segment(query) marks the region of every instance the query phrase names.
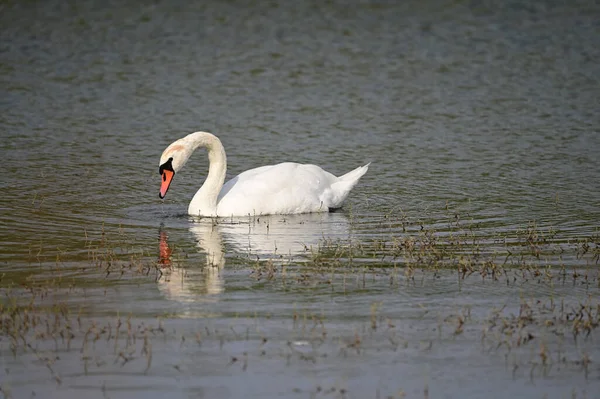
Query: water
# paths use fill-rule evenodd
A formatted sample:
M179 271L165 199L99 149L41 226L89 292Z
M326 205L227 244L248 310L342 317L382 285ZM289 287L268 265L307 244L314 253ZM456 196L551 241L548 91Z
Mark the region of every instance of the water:
M598 221L600 217L600 81L599 10L593 2L405 2L401 4L366 2L157 2L147 4L48 2L4 2L0 7L2 196L0 200L0 258L3 310L17 297L26 304L33 295L43 317L54 304L66 305L73 338L72 348L64 341L66 320L45 336L38 330L33 349L20 342L14 356L9 331L3 326L1 388L6 397L80 397L276 397L424 397L593 397L600 384L594 333L573 339L572 314L580 304L598 305ZM290 160L317 164L338 175L369 162L373 163L340 212L326 215L274 216L255 220L193 221L185 215L187 204L205 177L207 156L197 153L177 177L164 204L158 198L158 159L166 145L194 130L208 130L220 136L228 155L228 178L253 167ZM426 231L434 231L440 243L462 233L476 236L477 245L467 244L440 261L449 268L432 268L432 252L407 256L407 239L425 247ZM496 280L480 273L482 263L487 260L509 269ZM497 310L510 326L512 313L521 323L511 337L498 331ZM525 305L534 308L535 322L517 318ZM459 272L461 254L477 268ZM90 328L101 338L88 346ZM128 316L134 332L125 333ZM544 279L547 265L554 278ZM114 337L120 320L121 339Z

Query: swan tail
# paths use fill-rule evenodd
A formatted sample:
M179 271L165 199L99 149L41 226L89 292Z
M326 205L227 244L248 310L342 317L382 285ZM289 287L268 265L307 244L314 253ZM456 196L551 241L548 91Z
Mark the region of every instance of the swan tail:
M370 163L369 163L365 165L357 168L339 177L338 176L339 181L333 184L336 184L340 182L353 182L353 187L358 181L368 170Z
M331 185L331 197L329 203L329 208L332 209L340 208L343 202L362 176L368 171L369 164L359 167L339 177L337 181Z

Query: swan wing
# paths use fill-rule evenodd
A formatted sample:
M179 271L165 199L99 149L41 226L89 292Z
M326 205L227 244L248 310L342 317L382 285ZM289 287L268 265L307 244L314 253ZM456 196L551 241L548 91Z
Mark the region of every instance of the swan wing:
M232 216L273 214L285 214L328 211L330 206L331 188L339 179L332 174L315 165L293 163L290 162L265 166L246 171L230 180L223 186L218 199L218 216Z

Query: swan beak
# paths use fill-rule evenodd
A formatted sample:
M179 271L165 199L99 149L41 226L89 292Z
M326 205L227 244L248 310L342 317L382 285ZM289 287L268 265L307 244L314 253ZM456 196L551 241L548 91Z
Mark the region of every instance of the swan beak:
M171 170L166 169L162 169L162 180L159 195L159 196L163 200L168 190L174 176L175 172Z

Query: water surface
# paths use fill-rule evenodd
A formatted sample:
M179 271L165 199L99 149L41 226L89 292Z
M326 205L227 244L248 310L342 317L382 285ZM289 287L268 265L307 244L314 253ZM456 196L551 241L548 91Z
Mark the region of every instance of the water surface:
M599 8L592 2L371 2L166 2L121 4L92 1L74 4L48 2L4 2L0 7L1 147L3 162L0 226L2 391L6 397L164 397L423 397L591 397L600 389L594 328L598 322L598 222L600 218L600 83ZM371 161L371 168L352 192L343 211L325 215L276 216L223 221L195 220L185 215L187 204L206 176L207 157L198 152L178 175L164 204L158 198L158 159L167 144L194 130L208 130L220 136L228 154L228 178L253 167L284 161L315 163L338 175ZM26 310L42 319L18 340L9 321Z

